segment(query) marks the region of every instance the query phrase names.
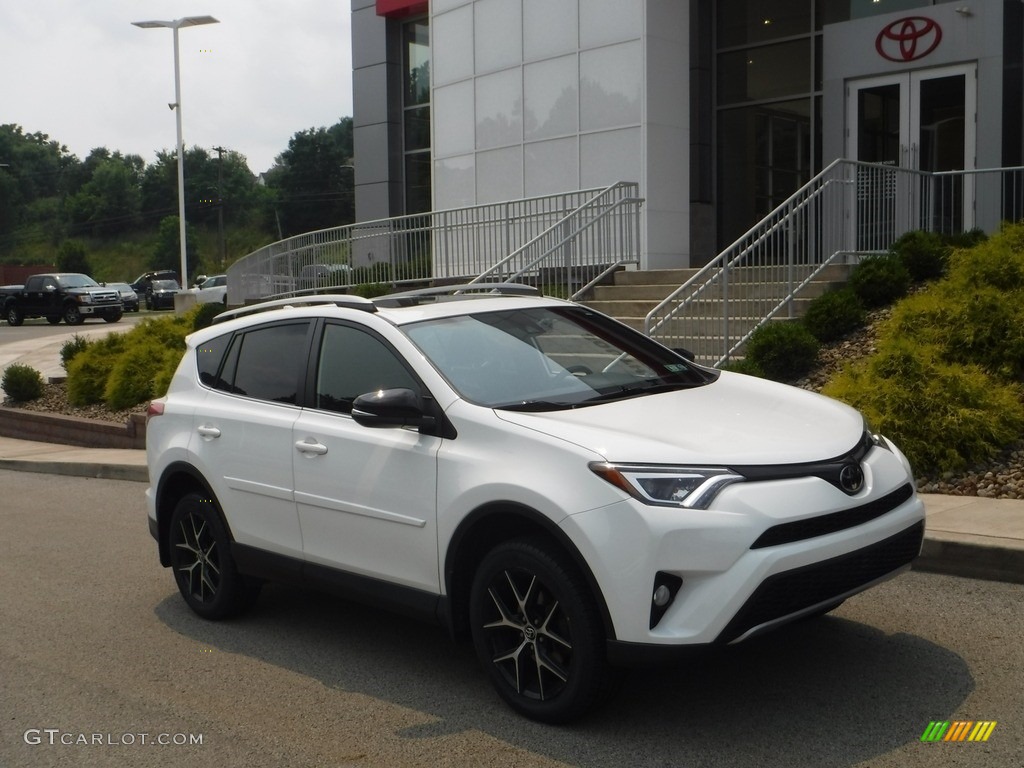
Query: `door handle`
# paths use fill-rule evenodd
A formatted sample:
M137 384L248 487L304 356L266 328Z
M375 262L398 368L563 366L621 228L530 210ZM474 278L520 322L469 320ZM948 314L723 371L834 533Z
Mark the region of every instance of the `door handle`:
M218 428L210 426L199 426L197 429L198 434L205 439L213 439L220 436L221 432Z
M320 442L311 439L296 442L295 447L300 452L310 456L319 455L325 455L328 451L328 447Z

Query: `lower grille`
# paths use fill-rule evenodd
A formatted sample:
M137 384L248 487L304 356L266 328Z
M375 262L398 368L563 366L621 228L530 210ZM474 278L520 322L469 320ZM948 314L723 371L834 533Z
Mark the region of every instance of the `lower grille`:
M719 636L715 642L728 643L759 626L852 592L912 562L919 554L924 533L924 522L922 521L887 539L859 550L824 561L771 576L765 579Z

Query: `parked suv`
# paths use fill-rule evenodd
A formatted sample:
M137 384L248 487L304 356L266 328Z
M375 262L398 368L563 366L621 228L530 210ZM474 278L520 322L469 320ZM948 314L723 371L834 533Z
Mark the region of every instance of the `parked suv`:
M149 405L147 507L162 566L170 567L184 600L199 616L217 620L247 608L265 579L287 579L438 621L458 636L469 636L492 684L513 709L538 720L560 723L580 715L610 694L617 666L667 660L691 646L738 642L791 620L830 611L848 597L906 569L919 552L925 524L908 462L892 442L871 432L855 410L819 395L760 379L708 369L586 306L484 285L497 293L449 295L433 290L368 300L348 295L279 300L222 313L211 327L192 334L167 394Z

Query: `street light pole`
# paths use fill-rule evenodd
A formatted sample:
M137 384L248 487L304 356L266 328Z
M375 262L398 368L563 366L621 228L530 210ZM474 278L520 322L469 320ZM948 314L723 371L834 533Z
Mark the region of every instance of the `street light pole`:
M187 259L184 172L184 154L182 120L182 107L179 56L179 28L220 22L211 16L182 17L171 21L154 20L131 23L139 28L171 28L173 35L175 103L167 105L176 112L177 166L181 281L182 288L188 287L188 274Z

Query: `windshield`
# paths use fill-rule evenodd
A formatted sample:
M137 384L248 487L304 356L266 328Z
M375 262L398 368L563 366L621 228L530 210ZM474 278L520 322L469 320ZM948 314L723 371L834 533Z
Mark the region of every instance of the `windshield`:
M91 278L83 274L67 274L57 276L57 281L62 288L67 288L98 287L98 284Z
M585 307L547 307L479 313L414 323L404 327L405 332L457 392L470 401L490 407L523 410L553 410L590 405L611 400L703 385L715 379L715 374L692 365L678 355L637 332Z

